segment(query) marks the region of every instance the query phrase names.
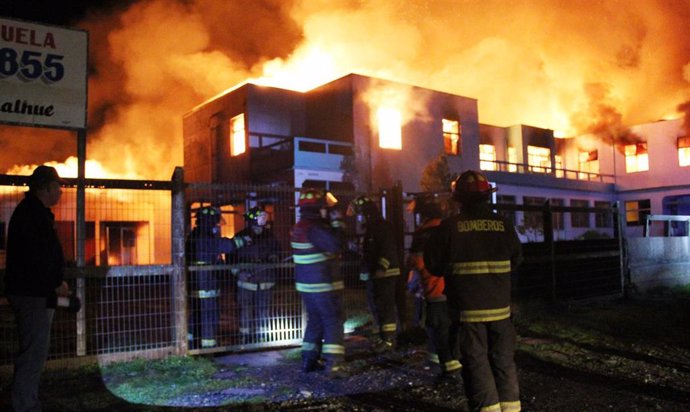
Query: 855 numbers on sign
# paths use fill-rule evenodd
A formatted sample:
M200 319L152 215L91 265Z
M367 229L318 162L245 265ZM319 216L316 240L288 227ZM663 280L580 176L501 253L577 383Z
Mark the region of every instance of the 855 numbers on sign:
M35 81L39 79L48 84L57 82L63 79L65 74L64 66L62 63L64 56L54 54L25 50L21 54L11 48L0 48L0 78L6 78L14 76L25 82Z

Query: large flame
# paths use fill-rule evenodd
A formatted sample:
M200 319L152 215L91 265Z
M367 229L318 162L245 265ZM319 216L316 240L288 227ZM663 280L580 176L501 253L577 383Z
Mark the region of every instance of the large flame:
M90 32L92 70L89 87L89 125L87 157L101 163L105 169L121 175L133 174L152 179L169 179L174 167L182 164L182 116L198 104L239 83L247 81L303 91L351 72L434 89L478 99L480 122L500 126L526 124L555 130L559 136L604 132L606 138L616 140L631 125L682 115L690 98L690 45L686 34L690 13L690 0L601 1L543 0L508 2L497 0L474 1L416 0L405 1L297 0L234 1L186 0L140 0L126 3L125 9L95 11L78 25ZM70 133L14 127L0 128L0 163L7 169L16 164L33 164L53 160L60 162L75 153L76 143Z

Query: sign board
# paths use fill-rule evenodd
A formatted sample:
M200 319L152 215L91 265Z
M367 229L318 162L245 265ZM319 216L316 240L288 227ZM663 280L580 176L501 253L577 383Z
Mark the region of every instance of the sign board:
M81 30L69 29L4 18L0 17L0 123L6 123L29 126L86 129L88 32Z

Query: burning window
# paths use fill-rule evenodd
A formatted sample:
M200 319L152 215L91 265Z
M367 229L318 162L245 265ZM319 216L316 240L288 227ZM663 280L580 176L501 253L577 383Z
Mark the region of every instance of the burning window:
M508 147L507 154L507 159L509 163L508 167L508 171L511 172L517 172L517 166L518 162L517 151L515 147Z
M678 152L679 166L683 167L684 166L690 166L690 136L681 136L683 137L678 137L677 142Z
M556 177L561 178L565 176L564 168L565 170L563 159L564 158L560 155L555 155L554 157L556 173Z
M231 156L236 156L246 152L246 139L245 126L244 113L243 113L230 119L230 150Z
M460 146L461 148L461 136L462 130L460 125L458 121L454 120L442 119L442 126L444 142L444 153L451 155L460 155L461 153Z
M626 201L625 204L626 220L627 224L632 226L644 224L645 217L651 213L651 202L648 198L644 200Z
M531 172L542 173L547 173L551 171L551 167L550 150L549 148L533 146L528 146L528 164Z
M480 144L479 147L480 169L483 170L496 170L496 156L495 147L492 145L484 144Z
M649 163L647 147L647 142L627 145L624 146L624 150L626 162L626 172L631 173L645 171L649 171Z
M400 112L396 110L388 108L380 108L377 113L377 117L379 125L379 146L383 148L402 150L402 138L401 134L402 122L402 118Z
M579 152L578 162L579 168L578 179L583 180L590 180L593 175L599 175L599 169L598 150L594 150L589 152Z

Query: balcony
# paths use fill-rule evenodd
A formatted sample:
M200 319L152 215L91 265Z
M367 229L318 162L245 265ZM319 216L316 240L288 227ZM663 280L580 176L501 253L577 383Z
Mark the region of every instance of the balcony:
M352 144L347 142L301 137L261 134L250 134L250 143L251 175L256 176L271 174L285 170L300 169L327 170L342 170L345 159L352 156Z
M615 181L615 175L611 174L607 174L586 172L561 168L557 168L541 166L532 166L527 164L517 163L512 163L504 161L495 161L481 160L482 169L488 172L498 172L529 175L551 176L557 179L563 179L613 184Z

